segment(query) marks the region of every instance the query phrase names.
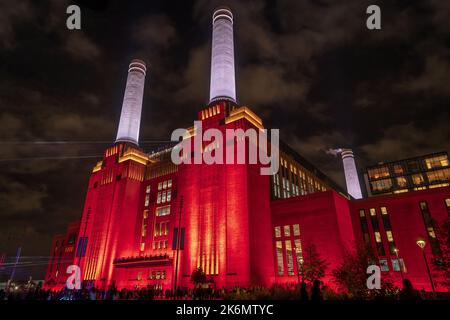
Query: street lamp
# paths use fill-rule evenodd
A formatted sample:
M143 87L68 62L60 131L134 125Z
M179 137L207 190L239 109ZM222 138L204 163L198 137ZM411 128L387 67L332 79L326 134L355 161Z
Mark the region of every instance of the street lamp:
M435 291L435 289L431 274L426 256L424 249L426 244L426 241L422 239L418 239L416 242L416 243L420 248L422 252L425 262L429 279L431 284L432 290L434 293Z
M398 251L399 253L399 249L395 248L394 247L394 251L396 255L397 261L399 265L400 272L402 280L403 283L404 278L403 269L403 265L400 261Z

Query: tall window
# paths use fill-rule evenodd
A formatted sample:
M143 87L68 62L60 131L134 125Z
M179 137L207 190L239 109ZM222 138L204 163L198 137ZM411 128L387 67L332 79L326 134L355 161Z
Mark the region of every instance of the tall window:
M384 228L386 232L386 237L388 241L390 254L393 255L395 254L395 248L396 250L395 244L394 237L393 237L391 224L389 214L386 207L381 207L380 210Z
M285 275L284 274L284 265L283 256L282 241L276 241L276 247L277 265L278 275L281 276Z
M449 217L450 215L450 198L446 199L445 198L445 203L448 211Z
M426 230L431 247L433 254L440 254L441 251L436 236L434 228L434 224L429 210L428 205L425 201L423 201L419 203L419 204L421 211Z
M289 237L290 235L290 227L289 225L285 225L284 228L284 235L285 237Z
M370 211L371 221L374 232L375 239L378 255L383 256L385 255L384 247L381 238L380 230L377 216L375 208L372 208L368 211Z
M292 249L292 245L291 240L285 240L286 257L287 263L287 267L288 275L290 276L294 275L293 255Z
M360 209L359 212L361 226L364 239L365 243L368 244L370 243L370 239L368 225L364 209Z

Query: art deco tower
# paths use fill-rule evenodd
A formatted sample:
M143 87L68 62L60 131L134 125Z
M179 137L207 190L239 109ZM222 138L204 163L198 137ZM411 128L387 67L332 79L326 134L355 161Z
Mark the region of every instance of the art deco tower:
M213 28L212 41L211 71L210 88L210 102L222 99L236 102L235 72L234 59L233 26L233 15L229 8L223 7L219 7L214 11L212 19Z
M123 101L119 125L116 140L116 142L129 142L138 145L139 132L144 89L146 70L146 63L136 59L131 61L129 67L127 81Z

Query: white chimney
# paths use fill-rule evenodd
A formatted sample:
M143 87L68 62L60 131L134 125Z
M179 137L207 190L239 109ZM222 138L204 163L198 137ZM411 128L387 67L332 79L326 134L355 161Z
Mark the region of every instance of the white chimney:
M211 71L210 88L210 102L222 99L229 100L236 102L235 74L234 57L233 28L233 15L230 9L225 7L219 7L214 12L212 19L213 30L212 41Z
M146 71L146 63L136 59L131 61L129 67L127 81L123 101L119 125L116 140L116 142L129 142L138 145L138 144L143 96L144 90Z
M344 169L347 189L347 191L353 198L358 199L362 199L362 194L359 180L355 162L354 157L353 151L350 149L342 149L341 154L343 162Z

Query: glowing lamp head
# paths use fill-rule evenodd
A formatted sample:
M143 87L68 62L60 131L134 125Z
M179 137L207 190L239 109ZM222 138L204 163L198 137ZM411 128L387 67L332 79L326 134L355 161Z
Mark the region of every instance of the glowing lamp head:
M416 242L416 243L421 249L425 249L424 248L426 244L426 241L422 239L418 239Z

